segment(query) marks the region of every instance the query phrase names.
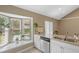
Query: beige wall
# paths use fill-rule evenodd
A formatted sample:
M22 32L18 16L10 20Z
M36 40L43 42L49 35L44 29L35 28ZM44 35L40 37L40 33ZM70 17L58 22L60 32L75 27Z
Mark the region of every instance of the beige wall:
M60 34L66 34L66 32L69 32L69 35L73 35L75 33L79 34L79 9L76 10L70 14L65 17L65 18L58 22L58 27Z
M8 5L0 5L0 12L4 12L16 14L26 16L30 17L29 16L33 17L35 23L36 22L37 22L39 26L44 26L44 21L47 20L54 22L54 30L58 29L57 28L57 21L56 21L53 19L49 17L45 16L35 13L31 12L27 10L21 9L14 6Z

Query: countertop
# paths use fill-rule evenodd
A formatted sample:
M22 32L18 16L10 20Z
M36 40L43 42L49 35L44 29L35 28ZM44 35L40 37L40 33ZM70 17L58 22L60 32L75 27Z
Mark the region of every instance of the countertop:
M62 35L59 36L60 38L56 38L54 37L53 40L56 40L64 43L71 44L71 45L79 46L79 40L76 41L68 41L68 40L64 40L64 37L66 36ZM73 38L72 39L73 40ZM58 36L58 35L57 35ZM61 38L62 37L62 38ZM75 40L75 39L74 40Z
M25 41L18 41L18 43L14 42L10 43L3 47L0 47L0 53L8 50L11 49L24 45L30 43L32 43L32 40L28 41L27 42Z
M79 41L75 42L66 41L59 39L54 39L56 38L52 39L58 41L65 43L70 44L77 46L79 46Z

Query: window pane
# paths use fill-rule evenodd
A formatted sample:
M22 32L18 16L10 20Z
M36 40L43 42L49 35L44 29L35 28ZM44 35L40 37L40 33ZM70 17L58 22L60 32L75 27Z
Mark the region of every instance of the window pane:
M13 41L16 41L16 39L21 40L21 19L13 18L11 18L11 28L12 30L11 33L12 31Z
M10 26L9 22L9 18L6 16L0 15L0 46L2 46L8 43L9 35L9 24Z
M23 19L22 22L22 39L25 40L30 40L31 38L31 22L30 21L32 20L28 19Z

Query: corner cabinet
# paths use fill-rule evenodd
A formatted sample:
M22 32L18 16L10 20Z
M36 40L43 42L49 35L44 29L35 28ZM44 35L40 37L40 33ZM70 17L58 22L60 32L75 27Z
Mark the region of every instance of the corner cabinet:
M41 49L41 45L40 47L41 44L40 35L34 35L34 45L37 49Z
M78 53L79 51L79 47L71 44L65 43L66 42L57 41L57 39L55 40L56 39L53 40L52 38L51 43L51 47L50 45L51 53Z

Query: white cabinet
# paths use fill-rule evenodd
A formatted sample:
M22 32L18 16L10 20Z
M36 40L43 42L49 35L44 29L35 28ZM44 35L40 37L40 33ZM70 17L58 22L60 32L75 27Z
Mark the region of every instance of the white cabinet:
M64 48L64 53L75 53L72 49L68 49Z
M59 45L59 43L55 41L51 41L51 45L50 43L51 47L50 45L51 51L51 53L59 53L63 52L63 47L62 47L60 43Z
M40 35L34 35L34 44L36 48L40 49Z
M55 40L51 40L50 49L51 47L51 53L78 53L79 51L79 47L74 45L63 42Z
M51 52L54 53L60 53L61 51L61 50L60 46L56 45L52 45L52 49Z
M69 43L69 46L64 47L64 52L67 53L79 53L79 46L71 45Z

